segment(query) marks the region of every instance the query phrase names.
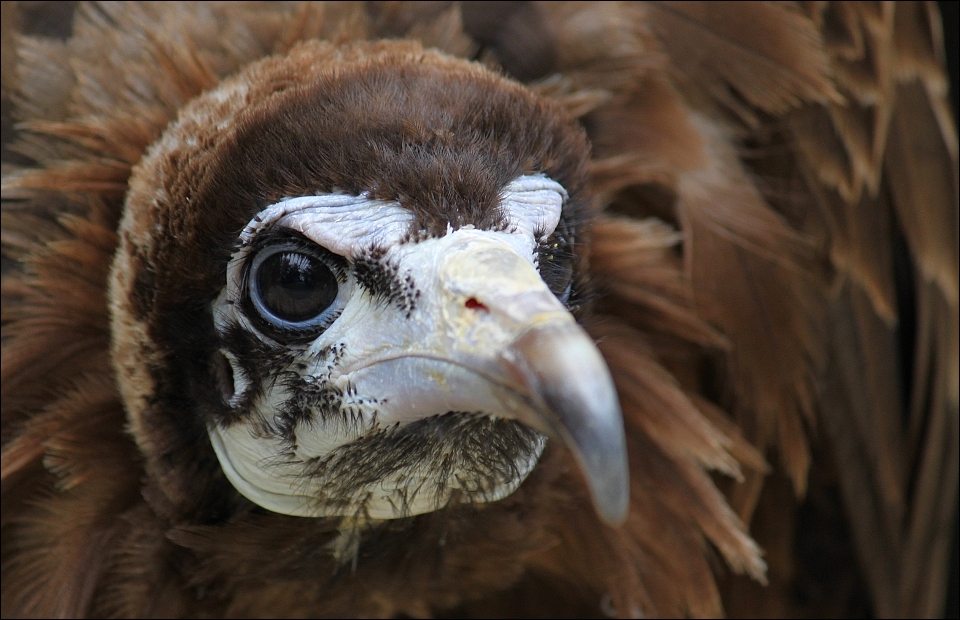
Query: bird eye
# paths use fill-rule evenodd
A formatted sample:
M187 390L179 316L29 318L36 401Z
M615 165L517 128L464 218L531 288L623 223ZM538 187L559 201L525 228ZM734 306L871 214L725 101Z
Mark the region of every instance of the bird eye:
M321 253L298 243L285 243L265 247L256 254L251 266L249 276L249 298L257 314L274 331L301 333L325 328L335 317L336 304L340 290L339 266L332 260Z

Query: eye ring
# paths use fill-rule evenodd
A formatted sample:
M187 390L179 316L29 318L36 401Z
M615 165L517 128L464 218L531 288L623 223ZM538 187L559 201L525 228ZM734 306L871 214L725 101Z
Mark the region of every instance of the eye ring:
M256 321L273 336L283 339L312 337L326 329L339 315L349 295L343 267L330 252L311 243L292 240L268 245L257 251L250 263L247 275L247 302Z

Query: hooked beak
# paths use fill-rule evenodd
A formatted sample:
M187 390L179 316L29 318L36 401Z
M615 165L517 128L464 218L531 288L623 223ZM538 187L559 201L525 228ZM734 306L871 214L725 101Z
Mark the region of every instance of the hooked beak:
M511 418L561 441L573 454L588 483L596 510L606 522L616 525L627 519L629 487L625 434L617 394L607 366L591 338L548 288L533 265L513 248L478 231L456 231L437 253L439 287L438 306L428 311L439 324L425 351L393 358L389 364L375 364L368 367L382 386L406 384L391 395L395 415L406 420L416 419L430 412L483 410L501 417ZM442 387L429 377L439 372L445 376ZM423 380L410 381L411 371Z

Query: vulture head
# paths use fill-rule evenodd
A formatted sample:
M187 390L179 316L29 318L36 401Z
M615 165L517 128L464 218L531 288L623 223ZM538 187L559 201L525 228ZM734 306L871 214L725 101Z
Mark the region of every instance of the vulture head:
M405 42L359 43L343 47L310 41L283 55L255 63L186 106L133 172L110 282L114 364L134 435L171 510L216 515L233 490L267 511L303 517L352 517L362 521L404 518L460 503L494 502L512 493L534 469L550 436L570 447L591 489L597 511L610 523L626 517L628 480L622 418L610 374L593 341L574 319L585 292L575 244L591 206L585 180L588 146L583 132L560 107L481 67Z

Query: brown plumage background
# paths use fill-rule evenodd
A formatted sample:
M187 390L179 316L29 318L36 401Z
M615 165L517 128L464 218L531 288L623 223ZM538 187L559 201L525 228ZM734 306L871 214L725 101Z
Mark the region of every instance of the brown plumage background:
M458 3L3 3L3 616L156 615L720 615L940 615L945 601L956 532L958 461L958 275L957 134L948 100L942 33L951 31L932 4ZM532 476L511 497L478 510L422 515L377 531L355 570L342 570L318 553L337 524L241 509L215 523L194 521L165 508L129 433L112 372L106 284L130 170L184 104L254 60L316 37L336 42L403 37L492 68L561 103L585 129L592 146L589 177L599 210L582 248L597 295L583 319L607 360L620 393L629 442L632 490L630 520L619 530L598 521L575 468L562 450L548 451Z

